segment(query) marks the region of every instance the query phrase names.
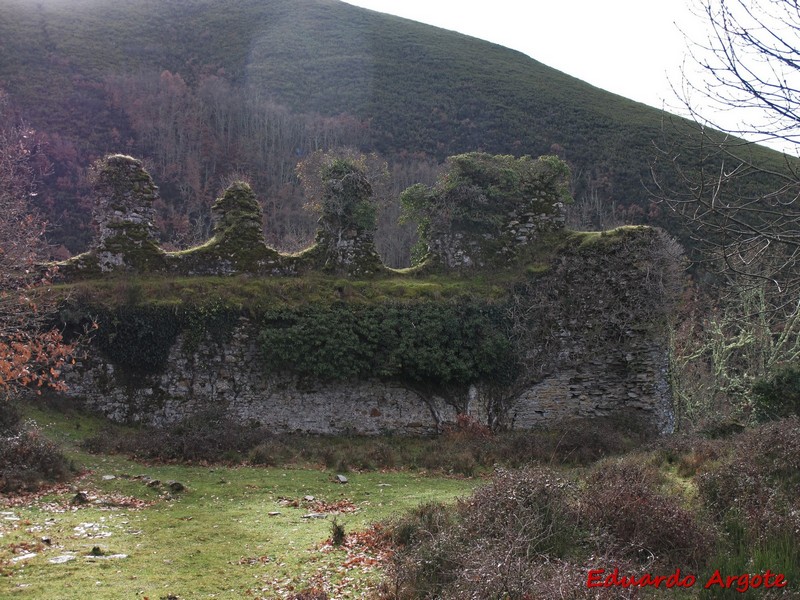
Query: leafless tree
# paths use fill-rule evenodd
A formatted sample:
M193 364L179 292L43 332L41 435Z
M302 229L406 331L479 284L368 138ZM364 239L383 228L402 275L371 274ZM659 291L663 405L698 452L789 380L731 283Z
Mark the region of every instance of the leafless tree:
M690 63L684 67L682 99L695 120L711 127L757 142L773 142L780 140L795 148L800 141L800 115L797 111L800 92L800 2L796 0L695 0L694 12L706 25L706 40L689 40ZM739 125L724 124L711 115L712 111L721 116L733 112L738 117ZM692 65L699 67L699 77L692 74Z
M704 261L733 277L771 282L787 302L796 302L800 286L800 165L793 157L771 154L756 143L779 143L785 148L800 149L800 2L796 0L696 0L696 12L707 25L707 39L689 41L690 62L698 68L685 67L681 99L697 125L693 128L683 125L679 143L661 148L653 172L659 196L681 216ZM716 118L722 115L740 115L735 125L726 124Z
M796 158L800 151L800 0L694 0L695 14L705 23L707 36L688 40L689 58L684 67L679 97L695 124L677 123L664 136L674 141L660 146L653 171L658 196L681 217L694 261L701 263L703 311L676 328L673 351L676 403L684 406L685 417L715 419L727 410L734 417L748 418L751 386L756 379L772 375L783 366L796 364L800 343L800 163ZM772 152L761 145L771 145L787 154Z

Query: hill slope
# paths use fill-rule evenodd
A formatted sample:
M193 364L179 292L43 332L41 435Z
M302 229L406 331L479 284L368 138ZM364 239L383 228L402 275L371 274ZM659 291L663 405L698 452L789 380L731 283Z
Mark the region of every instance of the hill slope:
M666 113L603 91L550 68L518 52L452 32L329 0L135 0L123 3L106 0L5 0L0 7L0 82L22 113L58 152L53 156L61 188L49 180L46 206L64 226L62 236L74 252L86 241L74 231L85 226L87 207L74 200L85 193L79 171L90 159L108 151L127 151L151 159L169 209L162 210L162 225L174 239L203 235L208 222L204 212L218 189L218 178L232 171L259 172L254 183L282 237L308 225L301 216L284 216L285 207L301 205L292 167L298 158L316 149L343 144L378 151L406 168L395 167L399 187L433 175L431 165L452 154L473 150L520 155L557 153L574 167L576 194L594 192L621 205L640 207L630 214L642 214L649 201L641 181L647 178L653 140L660 138Z

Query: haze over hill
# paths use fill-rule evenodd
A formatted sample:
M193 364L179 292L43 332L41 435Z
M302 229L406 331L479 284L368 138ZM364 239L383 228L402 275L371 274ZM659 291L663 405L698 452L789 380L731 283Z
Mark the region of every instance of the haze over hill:
M572 166L574 195L616 205L621 216L630 221L664 221L641 182L649 178L649 161L669 114L600 90L516 52L467 36L329 0L138 0L122 3L105 0L46 0L34 4L24 0L6 0L0 7L0 83L14 107L35 130L53 167L40 192L41 207L57 227L50 236L73 253L83 249L90 235L86 165L106 152L127 152L144 158L163 193L158 222L167 240L182 246L209 234L209 207L224 181L241 174L250 178L267 215L266 231L271 243L291 249L304 245L313 230L314 216L301 209L305 202L294 172L295 162L314 151L342 145L379 153L390 161L394 193L416 182L432 183L445 156L473 150L516 155L558 154ZM413 234L390 225L397 215L396 203L387 203L379 243L390 264L404 263Z

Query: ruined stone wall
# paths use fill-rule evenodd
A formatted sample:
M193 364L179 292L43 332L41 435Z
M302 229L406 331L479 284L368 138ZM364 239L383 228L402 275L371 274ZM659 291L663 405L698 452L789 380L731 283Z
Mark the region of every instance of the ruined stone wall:
M455 409L438 399L430 406L410 390L395 382L368 381L322 382L289 375L271 376L266 374L259 352L254 325L244 318L231 337L224 343L205 338L196 351L187 351L182 335L177 339L163 368L157 373L130 372L98 355L83 361L65 376L70 395L115 421L165 425L179 421L188 416L221 407L232 418L246 424L257 422L278 433L356 433L372 435L390 432L411 435L429 434L437 431L437 421L432 417L431 407L447 421L454 420Z
M138 369L116 363L99 348L65 377L72 395L85 401L88 406L116 420L164 424L219 406L242 423L259 422L279 432L378 434L384 432L415 434L435 432L459 412L467 412L484 423L506 428L527 429L566 419L621 414L638 416L667 432L672 428L665 315L676 290L670 290L668 237L653 228L624 228L603 234L573 234L546 264L516 283L503 305L509 311L519 359L519 376L503 388L500 402L495 381L478 381L463 395L420 394L413 382L365 377L347 380L321 380L278 371L266 364L259 340L259 324L242 315L228 336L209 333L189 344L184 330L170 344L167 358L155 369Z
M676 293L676 261L666 234L647 227L620 228L610 232L580 233L563 230L566 167L556 159L518 159L477 154L452 158L449 173L435 188L413 190L409 202L423 226L431 254L416 274L392 272L381 264L373 245L368 181L351 162L332 162L326 174L324 209L316 244L298 255L282 255L264 244L261 209L248 185L235 182L214 205L215 236L204 245L181 252L166 253L157 246L149 219L156 188L138 160L123 156L109 157L96 166L100 236L94 249L61 265L65 280L98 277L119 273L277 276L300 277L311 270L340 277L367 279L467 273L479 269L512 273L499 299L483 299L504 310L505 339L513 345L513 376L471 367L475 380L429 379L419 370L406 382L392 369L383 374L361 371L359 378L323 380L266 366L259 338L259 326L244 309L228 335L218 338L208 331L187 343L189 333L168 314L150 327L177 332L163 348L163 361L150 361L153 349L142 349L150 369L117 363L99 344L65 376L71 395L114 420L166 424L217 407L243 423L258 422L278 432L335 433L431 433L463 411L494 427L529 428L568 418L636 413L668 432L672 427L670 390L668 384L666 318ZM343 297L329 300L347 306ZM417 327L412 321L396 327Z
M131 273L174 275L220 275L297 276L310 271L316 271L356 277L372 276L386 271L374 246L374 223L364 223L357 210L353 215L353 207L372 207L371 189L364 175L355 165L342 161L338 171L329 172L319 231L314 244L299 254L283 254L267 246L264 235L262 209L249 185L240 181L230 185L212 207L215 235L204 244L178 252L166 252L157 244L157 232L153 224L154 213L153 204L158 198L158 188L139 160L126 155L110 155L92 166L95 203L94 218L99 234L90 250L58 265L61 278L65 280L89 279L108 274Z
M358 434L374 435L392 432L407 435L436 433L443 423L454 422L457 411L464 410L483 423L489 422L487 389L475 385L466 406L453 407L440 397L426 400L399 382L372 380L322 382L290 376L272 376L265 374L251 324L244 321L230 340L222 344L207 339L196 352L187 352L181 338L176 340L164 369L155 374L129 372L98 355L85 359L64 377L71 397L115 421L166 425L210 409L221 408L232 418L244 424L259 422L277 433ZM653 423L663 431L672 431L671 403L667 375L667 349L655 339L624 355L609 347L575 367L555 363L553 372L522 390L509 409L504 426L513 429L529 429L564 420L619 414L635 415Z
M445 269L461 271L470 269L503 267L517 260L524 249L548 232L563 230L565 222L565 203L573 202L568 192L569 172L565 164L555 157L542 157L535 160L529 157L496 156L480 153L470 153L449 158L445 174L433 187L415 186L404 192L402 199L408 212L423 224L420 232L433 259Z

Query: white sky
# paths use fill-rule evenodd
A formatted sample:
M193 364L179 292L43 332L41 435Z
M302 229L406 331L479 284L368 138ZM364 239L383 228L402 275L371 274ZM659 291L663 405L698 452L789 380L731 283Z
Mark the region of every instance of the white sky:
M686 51L686 42L680 30L699 32L698 38L704 35L702 25L691 13L685 0L351 0L345 0L351 4L456 31L518 50L545 64L606 90L656 107L678 112L678 103L669 82L680 85L680 70Z

